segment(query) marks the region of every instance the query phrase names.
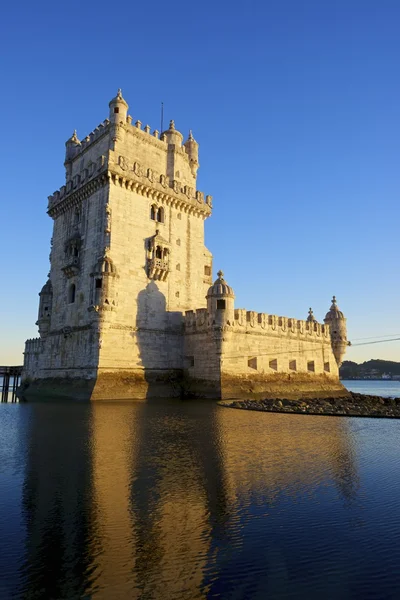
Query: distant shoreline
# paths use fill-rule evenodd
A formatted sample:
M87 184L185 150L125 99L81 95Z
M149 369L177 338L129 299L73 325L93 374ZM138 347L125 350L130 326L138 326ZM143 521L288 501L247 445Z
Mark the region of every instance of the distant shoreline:
M340 378L340 382L347 381L373 381L392 382L396 382L400 383L400 379L396 379L368 378L348 377L346 378Z

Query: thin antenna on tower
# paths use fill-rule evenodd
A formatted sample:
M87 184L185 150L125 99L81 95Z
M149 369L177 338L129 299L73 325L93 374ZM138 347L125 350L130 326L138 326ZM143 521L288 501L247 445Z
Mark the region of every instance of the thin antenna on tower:
M163 132L163 127L164 111L164 105L162 101L161 104L161 132Z

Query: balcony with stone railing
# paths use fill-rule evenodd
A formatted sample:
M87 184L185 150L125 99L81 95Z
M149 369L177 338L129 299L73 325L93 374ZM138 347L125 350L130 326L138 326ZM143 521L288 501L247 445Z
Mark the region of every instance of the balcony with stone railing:
M66 263L62 268L62 270L68 279L74 276L79 274L80 270L80 261L79 257L69 257L66 262Z
M153 258L148 261L148 271L149 277L153 279L164 280L167 278L170 268L169 269L169 262L167 256L166 258Z

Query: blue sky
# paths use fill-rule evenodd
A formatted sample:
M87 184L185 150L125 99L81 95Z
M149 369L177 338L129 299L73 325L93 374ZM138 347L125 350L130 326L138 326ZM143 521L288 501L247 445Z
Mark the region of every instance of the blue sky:
M185 135L190 127L200 145L199 189L214 196L214 214L206 223L206 244L214 255L214 270L221 268L236 294L236 307L305 319L310 305L319 321L329 308L332 293L347 317L349 339L399 334L399 234L400 86L398 77L400 52L400 4L395 0L289 0L234 2L186 2L108 3L102 1L68 2L5 3L0 28L2 91L0 102L2 115L1 186L3 265L0 336L0 364L21 363L24 339L36 336L38 292L46 280L52 221L46 214L47 197L64 183L64 143L75 127L81 139L108 116L108 102L121 86L132 116L159 129L161 100L165 107L165 122L171 118ZM346 358L358 361L374 358L400 360L400 342L350 348Z

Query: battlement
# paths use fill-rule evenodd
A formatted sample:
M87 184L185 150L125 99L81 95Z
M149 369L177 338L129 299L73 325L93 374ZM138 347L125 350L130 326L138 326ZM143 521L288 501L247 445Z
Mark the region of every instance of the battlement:
M234 309L234 322L227 322L225 326L235 331L266 333L279 336L293 336L310 339L323 339L330 343L330 326L313 320L313 322L264 313L258 313L254 311L248 311L245 309ZM191 310L185 312L185 329L193 332L194 329L206 329L213 324L212 319L206 309L198 309L195 311Z
M109 119L106 119L101 123L80 142L77 138L74 147L69 149L69 155L68 162L75 160L79 156L90 146L96 141L109 131L109 127L110 123Z
M25 349L24 354L30 354L39 353L42 351L43 343L41 338L34 338L26 340L25 345Z
M128 132L157 146L165 151L168 151L168 137L166 132L161 132L157 129L153 129L147 123L142 130L142 122L138 119L133 125L132 118L129 114L126 119L126 123L121 122L115 127L121 127ZM74 147L70 151L70 155L69 160L72 161L82 154L85 150L106 133L110 132L110 119L105 119L81 141L77 140ZM189 159L190 155L189 149L183 144L171 144L177 152Z
M76 174L73 178L68 180L65 185L61 186L61 188L48 197L48 211L49 211L62 201L95 178L100 173L107 169L108 165L108 161L106 156L102 155L92 162L78 174Z
M206 330L209 326L209 316L208 312L206 308L200 308L200 309L185 311L185 328L189 330L197 329Z
M241 328L248 330L260 330L280 334L284 333L317 338L326 338L330 341L330 331L329 326L313 321L313 322L264 313L258 313L254 311L248 311L244 309L235 309L234 314L235 320L234 327Z

